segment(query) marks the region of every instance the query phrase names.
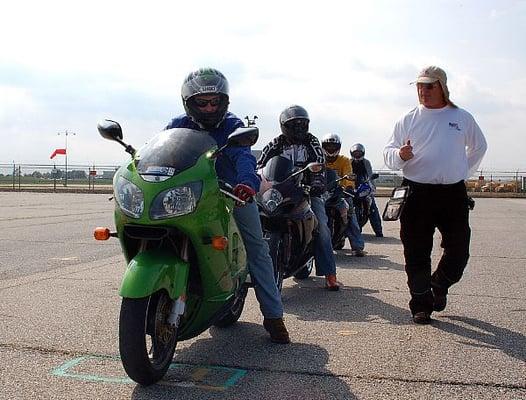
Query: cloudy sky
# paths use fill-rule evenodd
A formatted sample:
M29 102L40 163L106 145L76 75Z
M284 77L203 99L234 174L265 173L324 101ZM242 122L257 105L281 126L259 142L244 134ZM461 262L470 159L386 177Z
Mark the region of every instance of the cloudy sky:
M0 22L0 163L50 163L50 152L65 145L65 131L76 133L68 136L68 163L73 164L119 164L127 157L118 145L104 140L97 134L96 123L103 118L116 119L123 126L125 139L138 148L183 110L180 99L180 85L187 72L202 66L216 67L229 78L231 90L231 110L240 117L257 115L261 138L254 148L261 148L279 132L278 115L287 105L295 103L305 106L311 117L311 131L320 138L328 132L338 133L344 141L344 153L356 142L362 142L375 169L384 168L382 150L397 119L417 104L415 88L409 84L424 65L435 64L446 69L452 100L473 114L486 136L490 147L481 168L495 170L526 170L526 1L480 0L319 1L312 4L304 1L176 1L36 1L19 0L3 4Z

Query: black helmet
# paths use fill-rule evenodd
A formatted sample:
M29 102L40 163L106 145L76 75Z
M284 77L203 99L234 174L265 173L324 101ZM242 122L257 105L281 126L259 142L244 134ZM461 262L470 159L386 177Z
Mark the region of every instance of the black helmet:
M353 145L352 144L350 151L351 156L353 160L359 161L364 159L365 153L365 148L362 144L358 143L357 143Z
M308 131L310 118L306 110L302 107L298 105L292 105L283 110L280 115L279 120L282 133L293 143L301 142L304 138Z
M330 162L334 162L339 154L341 147L341 140L338 135L333 133L334 134L328 134L323 137L321 144L325 154L326 161Z
M208 129L216 127L222 122L228 109L229 101L229 86L226 77L218 70L211 68L201 68L190 73L184 80L181 90L181 94L185 111L190 118L204 129ZM215 112L204 112L198 108L194 101L196 95L220 95L220 103Z

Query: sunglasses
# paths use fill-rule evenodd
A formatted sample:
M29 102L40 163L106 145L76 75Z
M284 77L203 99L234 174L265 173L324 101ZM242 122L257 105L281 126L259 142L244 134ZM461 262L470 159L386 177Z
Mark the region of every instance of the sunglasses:
M198 107L203 108L207 106L209 104L213 107L219 106L221 102L221 98L219 97L215 97L211 99L195 98L193 100L194 104Z
M341 146L335 145L324 144L322 147L328 152L331 153L333 153L340 150Z
M302 128L308 128L309 122L307 119L292 119L294 120L287 121L285 124L285 126L293 128L293 127Z
M417 86L424 89L431 90L438 86L438 82L433 82L435 83L417 83Z

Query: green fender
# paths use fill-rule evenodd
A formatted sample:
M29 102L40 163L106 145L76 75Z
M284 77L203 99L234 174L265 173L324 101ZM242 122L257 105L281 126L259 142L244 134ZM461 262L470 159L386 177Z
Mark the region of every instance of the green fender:
M172 299L176 299L182 295L186 294L186 289L188 278L189 268L189 264L180 259L177 255L165 251L157 250L149 250L138 254L129 262L120 289L120 296L127 298L141 298L146 297L156 292L161 289L166 289L169 295Z

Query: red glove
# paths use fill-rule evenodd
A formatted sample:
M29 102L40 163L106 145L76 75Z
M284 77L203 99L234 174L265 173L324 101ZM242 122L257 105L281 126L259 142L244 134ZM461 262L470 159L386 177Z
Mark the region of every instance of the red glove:
M250 187L250 186L243 184L238 184L234 187L233 192L233 194L237 197L246 202L250 202L252 199L256 194L255 190ZM242 204L238 204L236 205L240 205Z

